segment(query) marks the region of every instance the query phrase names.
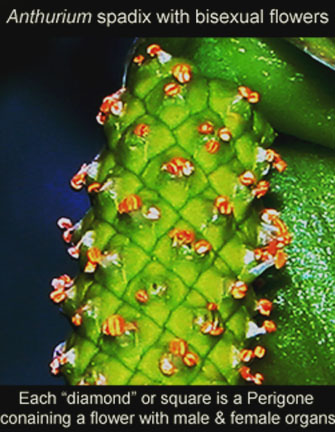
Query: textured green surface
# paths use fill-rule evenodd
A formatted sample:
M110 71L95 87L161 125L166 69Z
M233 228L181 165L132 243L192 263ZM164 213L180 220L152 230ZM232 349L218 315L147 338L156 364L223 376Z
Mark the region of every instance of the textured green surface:
M335 155L333 151L321 149L305 142L299 142L291 137L281 137L276 144L282 155L289 164L284 176L274 173L271 181L274 185L272 198L276 198L276 202L271 202L269 195L267 204L277 206L295 238L289 249L290 258L283 272L270 275L266 278L265 291L271 298L276 298L273 316L278 326L278 331L266 339L266 344L269 348L269 354L266 362L262 362L260 367L271 383L296 385L315 384L335 384L334 348L335 344L335 265L334 261L335 249L334 241L335 221Z
M240 183L239 176L248 169L253 171L258 182L267 171L268 163L258 161L260 146L269 146L274 138L273 130L252 105L239 95L236 85L217 79L204 78L193 64L191 81L181 85L181 92L173 97L164 93L164 85L175 81L171 74L172 66L186 61L177 57L163 63L157 57L149 59L136 69L120 99L123 105L122 115L109 115L105 127L108 143L89 171L87 186L97 181L103 186L100 191L91 193L92 208L76 230L72 239L74 243L82 240L79 260L81 270L61 308L70 318L78 312L82 321L66 342L65 351L68 359L61 369L70 384L87 383L95 384L101 379L108 384L234 384L239 382L239 352L248 344L246 337L252 316L256 314L256 299L251 283L257 275L250 271L259 263L246 257L260 244L260 201L254 198L250 189ZM170 341L177 337L187 341L189 350L199 356L199 363L192 367L185 366L178 357L172 359L179 371L171 376L165 376L159 369L160 359L167 353ZM211 242L212 250L199 256L190 245L174 246L169 234L173 228L192 230L197 238ZM136 323L136 329L119 336L103 335L102 330L105 319L114 314L121 315L129 323ZM221 336L204 335L199 329L198 321L212 319L206 305L211 302L218 306L217 316L225 331ZM182 157L193 162L194 171L190 176L175 177L160 168L173 157ZM229 142L221 142L219 151L212 155L205 150L206 139L217 135L218 129L224 126L230 130L232 137ZM87 260L87 250L92 246L100 248L104 258L92 274L83 273ZM121 215L117 206L130 194L137 194L143 202L141 209ZM213 213L213 202L218 195L227 195L234 208L232 216ZM234 300L229 289L237 279L250 284L247 296L242 300ZM199 133L197 125L206 121L213 123L215 132L207 136ZM135 292L145 288L151 297L147 303L141 305L135 298ZM155 221L144 218L146 211L153 206L160 209L161 217ZM136 136L133 129L140 123L149 126L148 136Z

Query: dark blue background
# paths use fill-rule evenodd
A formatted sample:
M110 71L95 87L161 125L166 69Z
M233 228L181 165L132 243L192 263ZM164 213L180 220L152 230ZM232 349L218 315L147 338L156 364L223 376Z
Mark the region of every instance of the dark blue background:
M67 253L56 222L59 217L66 216L76 221L82 217L89 205L86 193L73 191L69 185L69 180L83 162L90 162L105 143L103 131L95 119L102 98L120 88L127 53L133 42L133 38L85 37L25 37L22 33L20 38L5 41L5 50L2 54L0 104L1 134L1 245L0 252L1 274L1 301L0 324L1 349L0 362L0 384L63 384L63 380L50 375L48 366L54 346L65 339L71 328L67 320L49 299L51 279L65 273L74 276L77 272L77 262L72 260Z

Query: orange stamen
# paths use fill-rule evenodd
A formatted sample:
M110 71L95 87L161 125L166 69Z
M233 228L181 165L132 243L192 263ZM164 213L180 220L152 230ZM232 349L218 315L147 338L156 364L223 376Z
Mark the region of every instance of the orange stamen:
M270 183L269 182L265 180L261 180L261 181L257 183L256 187L254 188L252 192L255 197L259 199L260 198L264 196L268 191L270 187Z
M214 154L218 152L220 148L220 144L215 138L211 139L206 142L205 148L209 154Z
M80 313L76 313L76 314L72 316L71 320L74 325L76 326L80 326L82 323L82 317Z
M171 340L169 344L169 351L174 355L182 357L187 353L188 349L188 345L186 341L182 339L178 338Z
M246 295L248 290L248 286L242 281L237 281L231 286L230 291L232 295L235 299L243 299Z
M188 352L184 355L183 360L184 364L189 367L193 367L197 365L199 362L199 357L196 353L190 352Z
M194 169L194 166L191 161L188 160L182 157L175 157L168 162L164 164L163 164L161 169L168 172L169 174L181 177L184 176L189 176L193 173Z
M138 55L133 58L133 63L134 63L140 66L143 62L145 58L144 57L143 55Z
M67 298L67 294L65 290L64 292L64 289L55 289L57 290L53 290L50 294L50 298L53 302L57 304L62 302L63 301Z
M172 72L173 76L175 77L178 82L182 84L186 83L190 81L192 76L191 67L187 64L177 64L173 67Z
M252 381L253 376L252 376L250 368L246 366L243 366L239 371L242 378L247 381Z
M161 45L156 44L152 44L147 47L147 53L151 56L156 56L159 52L163 51L162 50L160 46Z
M144 289L139 289L135 294L135 299L140 303L144 304L148 302L149 301L149 297L148 292Z
M118 210L120 214L133 212L141 208L142 204L141 198L138 195L132 194L123 199L121 203L119 203Z
M126 323L123 317L120 315L115 314L107 318L102 327L102 330L105 335L115 336L114 337L123 335L125 331Z
M194 242L195 238L194 232L190 230L182 230L175 228L169 232L169 236L173 241L173 246L179 246L186 245L190 244Z
M288 257L288 255L282 250L278 250L275 256L275 268L278 269L282 268L286 264Z
M214 126L211 122L207 121L206 121L202 123L198 126L198 132L201 134L206 134L204 135L211 134L214 132Z
M217 197L214 202L214 207L218 210L220 214L225 215L230 215L233 211L233 207L231 203L229 202L229 198L225 196L221 195Z
M92 247L88 249L87 253L87 257L90 262L94 264L98 264L100 263L102 258L102 254L99 248L95 247Z
M210 311L214 311L218 310L218 305L215 303L211 302L207 304L207 309Z
M178 95L181 91L181 87L179 84L173 83L169 83L165 85L164 85L163 89L165 94L170 97L172 97Z
M194 249L197 254L202 255L203 255L209 252L212 248L211 244L206 240L198 240L194 245Z
M277 330L277 326L276 325L273 321L269 320L265 320L263 323L262 327L264 328L267 333L271 333L276 331Z
M249 362L253 359L254 355L254 354L253 350L249 349L243 349L240 353L240 358L242 362Z
M264 316L270 316L270 315L272 311L273 305L271 301L267 299L259 299L257 303L257 309L260 314Z
M100 189L102 185L100 185L102 184L98 182L94 182L90 184L87 189L88 193L97 192L99 192Z
M253 185L256 181L256 178L253 172L249 170L240 175L239 178L240 183L245 186L249 186Z
M263 358L264 357L266 353L266 349L263 347L259 345L255 347L253 351L253 355L259 359Z
M222 141L227 142L231 141L232 135L228 128L224 127L223 127L218 130L218 135Z
M133 131L136 136L142 137L146 137L149 133L150 129L148 125L144 123L141 123L137 124Z
M264 378L264 377L261 373L257 373L253 376L253 380L254 384L259 385L263 384Z

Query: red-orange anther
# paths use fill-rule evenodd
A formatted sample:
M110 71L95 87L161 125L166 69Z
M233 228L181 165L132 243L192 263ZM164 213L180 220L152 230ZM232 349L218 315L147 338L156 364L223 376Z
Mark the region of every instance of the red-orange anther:
M264 378L263 374L262 374L258 372L254 376L253 374L252 381L255 383L253 384L259 385L263 384Z
M100 185L102 184L98 182L94 182L90 184L87 188L88 193L97 192L99 192L100 189L102 185Z
M205 145L205 149L206 149L208 153L213 154L217 153L219 151L220 147L220 142L217 140L213 138L209 140L208 140Z
M282 250L278 250L275 256L275 268L278 269L282 268L286 264L288 257L288 255Z
M206 240L205 240L201 239L203 240L198 240L194 245L194 249L197 254L202 255L203 255L209 252L212 248L211 244Z
M194 166L191 161L188 160L182 157L176 157L172 159L168 162L164 164L163 164L161 169L168 172L168 173L172 175L181 177L182 176L189 176L193 173L194 169Z
M253 194L256 198L260 198L264 196L268 191L270 187L270 183L269 182L265 180L261 180L261 181L257 183L256 187L254 188L252 192Z
M248 290L248 286L242 281L237 281L231 286L230 291L232 295L235 299L243 299L246 295Z
M173 67L172 72L173 75L179 83L183 84L188 82L191 80L192 74L190 65L186 64L177 64Z
M135 299L140 303L144 304L148 302L149 300L149 296L148 292L144 289L139 289L135 294Z
M222 141L227 142L231 141L232 135L230 131L227 127L221 127L218 131L218 135Z
M245 86L239 86L238 89L239 92L242 97L248 100L249 103L255 103L259 102L260 98L259 92L253 91L249 88Z
M198 132L201 134L207 135L208 134L212 134L214 131L214 126L210 121L206 121L202 123L198 126Z
M267 333L271 333L276 331L277 330L277 326L276 325L273 321L269 320L265 320L262 326Z
M217 304L213 302L209 302L207 305L207 309L210 311L214 311L218 310L218 306Z
M273 304L270 300L266 299L259 299L257 303L257 309L260 314L264 316L270 316L271 312L272 312Z
M145 58L144 56L140 54L140 55L135 56L133 59L133 63L134 63L140 66L143 62Z
M126 323L124 319L121 315L116 314L108 317L104 323L102 327L102 332L106 335L114 336L114 337L123 335L126 329Z
M260 95L259 93L255 91L251 91L249 94L249 95L247 99L249 103L258 103L260 100Z
M60 367L64 365L68 362L67 356L65 354L61 354L58 356L54 357L51 363L49 364L51 372L54 375L58 375L60 372Z
M130 194L119 203L118 207L118 211L120 214L133 212L141 208L142 204L142 200L141 199L138 195L134 194Z
M259 345L254 348L253 353L254 357L256 357L256 358L260 359L264 357L266 353L266 349L263 347Z
M104 125L107 119L107 115L99 111L97 115L96 114L96 118L97 122L101 125Z
M249 362L253 359L254 355L254 354L253 350L249 349L242 349L240 353L240 358L242 362Z
M62 217L58 219L57 224L59 228L65 230L73 228L73 224L71 220L69 218L65 217Z
M256 181L256 178L253 172L249 170L247 171L246 171L239 176L239 180L241 184L245 186L249 186L253 185Z
M242 378L247 381L252 381L253 376L252 376L251 372L250 367L244 366L242 367L241 367L239 371Z
M103 100L102 104L100 105L100 109L99 109L101 113L106 115L111 113L115 115L120 115L123 109L123 102L119 99L120 95L112 94L113 95L106 96Z
M76 190L81 190L84 185L86 181L88 166L86 163L82 165L79 170L72 178L70 182L72 188Z
M173 244L174 246L178 246L187 245L193 243L195 239L195 235L193 231L189 230L182 230L177 228L173 228L169 233L169 237L173 240Z
M99 124L103 125L106 121L109 114L116 115L114 116L119 116L122 114L124 107L123 103L120 99L120 97L125 90L124 86L116 92L112 94L105 97L102 102L99 109L99 113L97 114L96 118Z
M277 253L278 249L284 247L284 243L278 240L278 238L271 240L268 245L267 248L268 253L272 255L273 256Z
M277 210L268 208L266 209L264 209L261 213L261 217L264 222L268 223L272 223L277 219L279 219L279 213Z
M72 285L74 281L73 280L69 275L65 274L64 274L60 276L59 277L58 279L63 281L66 287L70 286Z
M218 322L208 321L207 321L203 323L200 328L200 332L206 335L208 334L212 336L219 336L224 333L224 328L221 326L220 326Z
M161 45L156 44L150 44L147 48L147 53L151 56L156 56L159 52L163 51L162 50L160 46Z
M67 249L68 252L71 257L75 259L78 259L80 255L80 248L81 244L79 241L79 244L73 246Z
M213 327L213 322L211 321L207 321L203 323L200 328L200 332L204 334L208 334L212 331Z
M197 365L199 362L199 357L196 353L192 352L188 352L184 355L183 360L184 364L189 367L193 367Z
M144 123L140 123L136 125L133 132L136 136L142 137L146 137L149 133L150 129L148 125Z
M171 82L173 83L168 83L164 85L163 90L166 95L170 97L172 97L178 95L181 91L181 87L179 84L175 83Z
M212 324L212 328L210 329L209 334L212 336L219 336L224 333L224 329L223 327L216 324Z
M245 86L239 86L238 89L238 91L242 97L247 99L249 96L251 91L250 88L249 88Z
M272 220L274 227L275 225L279 232L279 236L286 236L289 234L288 229L285 223L277 216L278 217L273 217L273 219Z
M169 344L169 351L174 355L182 357L185 356L188 351L188 345L186 341L180 338L176 338L172 340L171 340Z
M84 272L87 273L94 273L97 267L97 263L94 263L88 260L84 268Z
M275 160L279 155L272 149L266 149L265 157L266 161L271 163L275 161Z
M111 105L114 101L115 100L111 97L113 96L106 96L100 106L99 111L103 114L109 114L111 106Z
M92 247L87 250L87 257L90 262L94 264L99 264L102 258L102 254L99 248L95 247Z
M273 163L273 167L279 172L281 173L285 171L287 167L287 163L282 159L280 159Z
M56 290L63 290L72 286L74 282L67 274L65 274L58 277L59 278L54 278L51 282L51 284L55 291Z
M266 152L266 160L271 163L274 168L278 170L277 171L281 173L282 172L287 168L287 164L281 157L278 153L271 149L267 149Z
M63 301L67 298L67 294L64 288L54 289L50 294L50 298L53 302L57 304L62 302Z
M229 198L226 196L221 195L217 197L216 198L214 202L214 207L218 210L220 214L225 215L230 215L233 211L233 205L229 202Z
M82 323L82 315L78 312L74 314L71 319L72 323L76 326L80 326Z
M266 261L273 258L273 257L269 252L267 248L267 247L263 248L256 248L254 251L254 256L257 261Z
M67 243L71 243L72 239L72 234L75 228L76 227L71 227L73 228L69 228L64 231L62 235L63 240Z

